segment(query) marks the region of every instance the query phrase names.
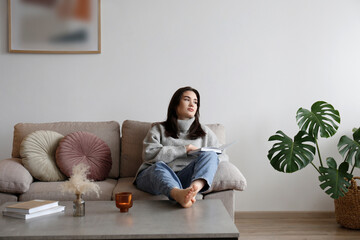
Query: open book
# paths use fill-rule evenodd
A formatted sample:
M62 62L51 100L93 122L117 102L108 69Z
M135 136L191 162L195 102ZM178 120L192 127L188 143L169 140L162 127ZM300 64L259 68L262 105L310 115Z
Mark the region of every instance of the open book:
M222 154L225 149L236 142L237 141L233 141L233 142L226 144L223 145L219 147L202 147L195 150L191 151L188 152L188 155L192 155L199 154L201 152L208 151L212 151L218 154Z

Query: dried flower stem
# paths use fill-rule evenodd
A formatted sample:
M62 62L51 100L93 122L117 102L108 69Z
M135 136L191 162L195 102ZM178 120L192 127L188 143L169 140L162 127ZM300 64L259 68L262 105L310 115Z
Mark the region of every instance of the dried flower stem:
M87 175L89 172L89 166L85 164L81 163L79 164L74 166L72 170L72 174L69 179L69 181L64 182L61 186L61 191L64 192L68 192L81 195L82 194L86 194L90 192L95 192L98 198L100 197L99 193L100 191L100 187L94 182L87 179Z

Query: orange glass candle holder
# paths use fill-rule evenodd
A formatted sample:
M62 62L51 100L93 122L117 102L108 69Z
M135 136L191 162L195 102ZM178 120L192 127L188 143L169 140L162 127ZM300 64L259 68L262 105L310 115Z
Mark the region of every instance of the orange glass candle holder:
M115 194L115 199L116 207L120 209L120 212L128 212L129 208L131 208L133 204L132 193L130 192L120 192Z

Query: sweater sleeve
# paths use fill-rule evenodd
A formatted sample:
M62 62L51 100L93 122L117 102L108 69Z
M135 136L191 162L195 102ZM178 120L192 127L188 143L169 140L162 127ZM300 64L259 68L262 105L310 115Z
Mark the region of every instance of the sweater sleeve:
M145 162L152 163L160 161L165 161L163 162L168 163L179 157L186 157L187 155L185 146L165 146L161 143L162 135L161 127L159 125L155 125L150 129L143 142L143 151L142 155Z

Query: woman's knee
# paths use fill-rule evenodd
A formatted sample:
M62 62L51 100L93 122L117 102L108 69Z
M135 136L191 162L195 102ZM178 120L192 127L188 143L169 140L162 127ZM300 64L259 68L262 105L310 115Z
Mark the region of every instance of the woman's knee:
M206 152L202 152L200 156L202 156L199 158L203 158L208 160L208 161L212 160L213 161L218 161L218 154L212 151L204 151Z
M142 180L147 182L154 178L154 176L160 172L164 172L164 168L167 168L163 165L167 165L162 161L159 161L150 166L138 174L137 179L136 181L140 181Z

